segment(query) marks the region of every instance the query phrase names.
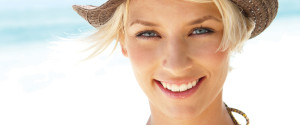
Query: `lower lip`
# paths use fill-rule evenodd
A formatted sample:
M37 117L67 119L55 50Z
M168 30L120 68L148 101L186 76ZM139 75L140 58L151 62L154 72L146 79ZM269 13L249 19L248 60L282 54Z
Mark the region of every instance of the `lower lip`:
M181 99L186 98L190 96L194 93L196 92L200 85L203 81L205 78L206 77L201 77L203 78L200 78L196 85L197 86L192 87L192 88L187 90L183 92L174 92L167 89L163 87L163 86L159 81L155 80L154 80L156 84L157 84L164 94L170 97L171 98L177 99Z

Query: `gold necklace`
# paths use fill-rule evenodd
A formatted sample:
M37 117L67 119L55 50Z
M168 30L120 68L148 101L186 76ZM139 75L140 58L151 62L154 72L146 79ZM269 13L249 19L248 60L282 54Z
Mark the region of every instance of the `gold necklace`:
M229 114L235 125L240 125L236 119L234 117L232 113L233 112L237 113L241 115L245 118L247 123L245 124L248 125L249 125L249 119L245 113L237 109L229 107L224 103Z
M245 118L247 123L245 124L248 125L249 125L249 119L245 113L237 109L226 106L228 105L224 103L229 114L235 125L240 125L238 122L234 117L232 113L233 112L237 113L241 115ZM149 119L146 125L150 125Z

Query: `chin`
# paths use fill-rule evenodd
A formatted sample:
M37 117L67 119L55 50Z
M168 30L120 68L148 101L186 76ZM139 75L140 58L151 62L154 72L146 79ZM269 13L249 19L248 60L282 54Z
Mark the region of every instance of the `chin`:
M165 114L171 118L176 119L187 120L192 119L199 115L200 113L201 115L201 109L198 108L200 107L192 106L184 106L176 107L177 106L170 108L169 107L167 111L165 111Z

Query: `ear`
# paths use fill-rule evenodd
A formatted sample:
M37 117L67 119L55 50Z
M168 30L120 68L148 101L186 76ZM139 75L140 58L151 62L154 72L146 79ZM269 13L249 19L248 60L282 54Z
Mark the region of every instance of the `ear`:
M127 48L126 50L125 41L125 33L123 32L121 32L119 36L119 42L121 46L122 52L122 54L126 57L128 57ZM124 29L123 30L124 32Z
M124 44L124 42L120 42L122 51L122 53L125 57L129 57L128 56L127 50Z
M125 49L122 45L122 52L125 57L128 57L127 51L126 48Z

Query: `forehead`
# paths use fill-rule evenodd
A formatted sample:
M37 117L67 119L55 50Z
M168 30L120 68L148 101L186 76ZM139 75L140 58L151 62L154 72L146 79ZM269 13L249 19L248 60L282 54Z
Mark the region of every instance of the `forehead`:
M172 20L176 20L180 19L182 21L183 19L190 20L205 16L213 16L222 19L218 9L213 2L202 2L194 2L187 0L131 0L129 4L128 11L128 20L135 19L144 19L160 21L168 20L168 21Z

